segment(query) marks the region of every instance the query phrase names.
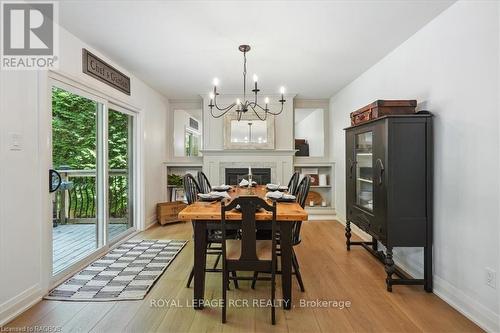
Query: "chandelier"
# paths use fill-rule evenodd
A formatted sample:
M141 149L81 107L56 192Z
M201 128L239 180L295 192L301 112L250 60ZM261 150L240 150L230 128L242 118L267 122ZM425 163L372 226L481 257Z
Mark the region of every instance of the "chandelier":
M265 105L263 108L258 102L258 94L260 90L258 88L258 79L257 75L253 74L254 88L252 91L254 96L253 101L247 100L246 81L246 53L250 51L251 47L248 45L240 45L239 49L243 54L244 61L243 66L243 100L237 98L235 102L225 107L222 107L217 104L217 97L219 94L217 90L219 83L218 79L214 78L213 82L214 86L213 90L210 94L210 102L209 106L211 115L215 118L221 117L234 108L237 114L237 121L241 120L242 116L251 109L260 120L266 120L268 114L274 115L278 115L283 111L283 107L285 102L284 95L285 90L284 87L280 87L281 99L278 101L282 104L279 112L272 112L269 108L269 98L265 97L264 101ZM214 106L219 111L218 115L214 113Z

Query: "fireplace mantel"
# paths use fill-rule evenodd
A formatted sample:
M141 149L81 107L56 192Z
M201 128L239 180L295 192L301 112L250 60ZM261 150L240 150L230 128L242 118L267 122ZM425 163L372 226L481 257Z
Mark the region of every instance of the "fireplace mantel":
M203 155L203 169L212 183L218 183L222 184L225 180L225 168L271 168L271 182L283 183L288 181L293 171L293 161L296 150L292 149L274 149L270 150L258 149L218 149L216 150L206 149L201 151Z
M223 149L213 150L209 149L207 150L200 150L204 156L221 156L225 155L230 156L268 156L272 155L277 156L294 156L297 150L293 149L233 149Z

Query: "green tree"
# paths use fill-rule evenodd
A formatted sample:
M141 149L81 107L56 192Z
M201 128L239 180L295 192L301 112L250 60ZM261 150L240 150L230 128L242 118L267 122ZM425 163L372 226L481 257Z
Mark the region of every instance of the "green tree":
M72 169L95 169L96 165L96 155L97 103L93 101L58 88L53 88L52 105L52 134L53 164L56 169L66 165Z
M53 165L55 169L62 169L63 167L74 170L96 170L97 134L97 113L98 103L94 101L59 88L53 87L52 92L52 135ZM129 123L130 116L108 109L108 170L127 169L128 165ZM128 184L128 177L122 174L118 175L110 172L109 185L110 215L114 217L119 217L126 213L127 208ZM73 195L77 198L71 204L73 210L79 203L84 207L89 207L90 212L85 213L80 217L88 217L95 216L95 175L86 177L76 177L72 178L75 190Z
M73 169L96 169L96 149L97 109L97 102L88 99L61 89L53 87L52 105L53 115L52 119L53 157L53 164L56 169L66 165ZM129 116L109 109L108 137L109 169L127 169L128 151Z

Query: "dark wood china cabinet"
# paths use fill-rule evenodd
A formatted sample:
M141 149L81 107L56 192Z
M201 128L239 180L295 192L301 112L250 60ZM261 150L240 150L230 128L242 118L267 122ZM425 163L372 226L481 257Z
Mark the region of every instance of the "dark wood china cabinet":
M427 292L432 292L432 167L433 163L432 140L432 116L426 112L420 114L387 116L345 129L346 140L346 239L347 251L354 245L360 245L367 249L385 264L387 290L392 292L392 285L403 284L422 284ZM424 278L420 279L410 277L395 265L393 258L393 247L424 247ZM359 241L351 241L351 222L373 237L371 242ZM379 242L385 246L385 252L377 250Z

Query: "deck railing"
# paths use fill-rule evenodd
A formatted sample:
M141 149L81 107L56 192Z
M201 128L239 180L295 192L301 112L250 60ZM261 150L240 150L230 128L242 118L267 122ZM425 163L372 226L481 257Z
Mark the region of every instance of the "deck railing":
M58 170L62 179L62 183L60 189L55 193L54 202L53 220L54 224L83 223L95 223L97 215L97 201L96 170ZM128 210L128 189L129 177L126 169L110 169L109 174L108 189L109 215L111 222L123 223L127 216Z

